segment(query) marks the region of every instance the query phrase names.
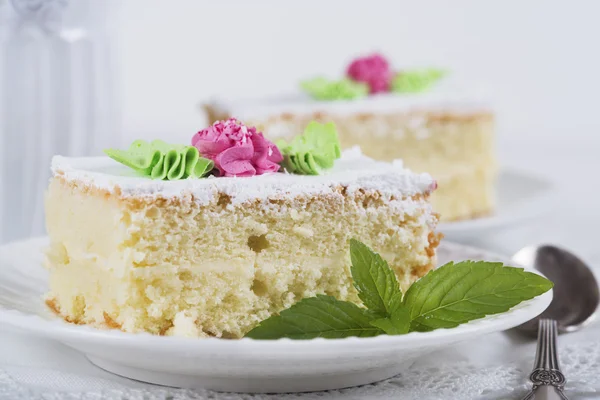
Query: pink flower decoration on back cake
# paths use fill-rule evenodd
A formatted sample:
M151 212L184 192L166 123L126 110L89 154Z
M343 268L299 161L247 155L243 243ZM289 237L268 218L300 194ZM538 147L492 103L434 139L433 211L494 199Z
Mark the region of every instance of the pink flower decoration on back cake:
M394 75L387 60L381 55L377 54L375 54L368 56L355 59L349 66L347 70L347 76L356 81L368 84L370 88L370 93L388 92Z
M196 147L202 156L214 161L215 167L219 170L220 176L231 177L245 177L277 172L280 167L278 163L284 160L278 148L253 127L249 127L241 123L234 118L228 120L216 122L211 126L196 133L192 139L192 145Z

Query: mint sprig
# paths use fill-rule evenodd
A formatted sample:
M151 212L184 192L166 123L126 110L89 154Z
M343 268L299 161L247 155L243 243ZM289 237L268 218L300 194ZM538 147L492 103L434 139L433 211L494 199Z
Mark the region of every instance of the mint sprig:
M382 259L380 255L372 251L364 244L352 238L350 242L351 269L354 285L358 292L359 297L368 309L383 316L390 315L402 300L402 294L395 274L388 265L386 261Z
M397 305L388 316L370 322L372 325L379 328L387 334L392 335L404 334L409 332L411 324L409 311L402 303L398 303Z
M525 271L520 268L505 267L502 263L464 261L456 264L452 262L432 271L412 285L407 291L404 302L410 313L411 331L428 331L440 328L452 328L469 321L490 315L505 312L525 300L538 296L552 288L553 284L539 275Z
M361 337L375 336L381 334L396 335L416 331L422 332L442 328L451 328L470 321L506 311L523 301L531 299L553 288L552 282L536 274L498 263L475 261L452 262L430 272L413 284L403 296L394 272L379 255L358 240L350 240L351 269L354 285L365 308L324 295L304 299L279 314L266 319L245 336L256 339L267 339L290 338L294 339Z

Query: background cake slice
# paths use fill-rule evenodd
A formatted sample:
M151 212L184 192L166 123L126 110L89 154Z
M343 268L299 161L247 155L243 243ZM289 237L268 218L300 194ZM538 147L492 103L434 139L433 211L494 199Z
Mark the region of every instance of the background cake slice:
M337 127L341 143L345 149L359 144L366 156L385 161L402 159L407 167L417 172L428 172L438 181L438 189L432 197L432 203L444 221L471 218L488 214L493 211L495 203L494 187L497 168L494 153L494 116L486 105L457 94L436 92L412 94L380 94L357 100L339 101L317 101L302 95L237 101L217 100L205 107L210 121L226 118L231 115L239 116L271 137L290 137L300 133L310 120L324 122L333 121Z
M46 200L47 228L51 243L47 256L50 279L49 304L68 321L121 329L125 331L198 337L209 336L239 338L261 321L305 297L328 293L342 300L359 301L351 283L348 240L356 237L381 254L395 271L404 289L434 266L438 236L435 232L437 217L427 200L436 183L428 174L414 174L400 165L374 161L354 150L345 152L332 169L319 176L305 176L279 173L243 178L216 177L173 181L159 181L133 175L132 171L108 158L53 158L53 174Z
M242 100L218 98L204 107L210 122L236 115L274 138L296 136L309 121L334 122L338 129L342 146L346 148L359 145L367 156L384 161L403 159L407 167L417 172L428 172L437 179L439 188L432 197L432 202L444 221L472 218L491 213L494 208L496 165L494 153L494 115L480 94L467 93L452 80L445 78L446 71L430 68L396 70L380 53L352 60L343 78L336 80L319 77L300 82L305 93Z

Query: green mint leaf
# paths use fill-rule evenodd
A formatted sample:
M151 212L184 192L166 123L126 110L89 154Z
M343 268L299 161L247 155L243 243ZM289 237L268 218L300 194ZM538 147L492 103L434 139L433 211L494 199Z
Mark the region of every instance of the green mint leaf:
M490 315L505 312L523 301L531 299L548 291L553 287L552 282L536 274L525 271L521 268L507 267L500 263L464 261L455 264L451 262L430 272L411 286L405 295L404 304L409 311L411 322L410 331L428 331L440 328L452 328L464 323Z
M391 315L396 305L394 304L400 302L402 295L395 273L381 257L364 244L354 239L350 240L351 271L355 288L357 289L359 297L367 308L372 311L381 315Z
M256 327L246 334L246 337L257 339L270 339L289 338L293 339L332 338L343 338L352 336L365 337L376 336L382 334L382 330L370 324L370 321L374 319L374 315L369 311L349 302L340 301L331 296L317 295L316 297L306 298L287 309L282 311L279 315L273 316L263 321Z
M395 335L404 334L408 333L411 325L410 314L409 309L400 303L397 308L393 310L390 316L372 321L371 320L371 325L379 328L387 334L390 335Z
M395 274L381 257L361 242L352 239L350 243L351 271L360 298L368 309L324 295L304 299L277 315L267 319L245 336L256 339L272 339L287 338L296 339L360 337L376 336L382 334L397 335L415 331L425 332L440 328L450 328L489 315L505 312L521 302L535 297L551 289L554 284L537 274L527 272L520 268L507 267L500 263L466 261L457 263L449 263L429 273L411 286L403 298Z

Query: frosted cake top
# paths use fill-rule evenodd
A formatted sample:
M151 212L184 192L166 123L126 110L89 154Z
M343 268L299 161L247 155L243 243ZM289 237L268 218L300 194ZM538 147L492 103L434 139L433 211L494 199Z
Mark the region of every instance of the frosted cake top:
M313 99L309 96L301 93L252 99L241 99L235 100L214 98L208 104L218 112L233 115L243 120L255 121L259 119L272 117L287 113L298 115L306 115L321 112L337 115L350 115L356 113L382 113L424 111L434 111L460 113L489 112L490 108L484 94L439 89L431 92L414 94L398 94L392 93L378 94L360 99L332 101L321 101Z
M489 111L487 96L480 90L465 90L457 76L448 76L447 70L435 68L395 68L387 58L380 54L375 53L354 59L348 66L344 76L332 79L321 76L314 77L300 82L301 91L291 94L259 98L237 99L217 98L208 103L214 110L223 114L234 115L242 120L254 121L284 114L309 115L320 112L335 115L345 115L357 113L382 113L432 111L440 112L467 113Z
M192 196L197 203L206 204L213 202L220 192L231 197L231 204L240 204L248 201L257 200L294 198L300 195L333 193L338 186L344 186L349 194L361 189L379 191L386 199L393 196L398 198L431 192L436 186L434 179L427 173L417 174L403 167L401 160L390 163L376 161L363 155L358 147L344 151L333 167L325 171L320 175L300 175L285 173L267 173L259 176L247 177L210 177L202 179L187 179L174 181L150 179L123 165L116 163L110 157L91 157L73 158L54 155L52 162L52 173L67 180L113 193L119 192L122 197L168 198Z

